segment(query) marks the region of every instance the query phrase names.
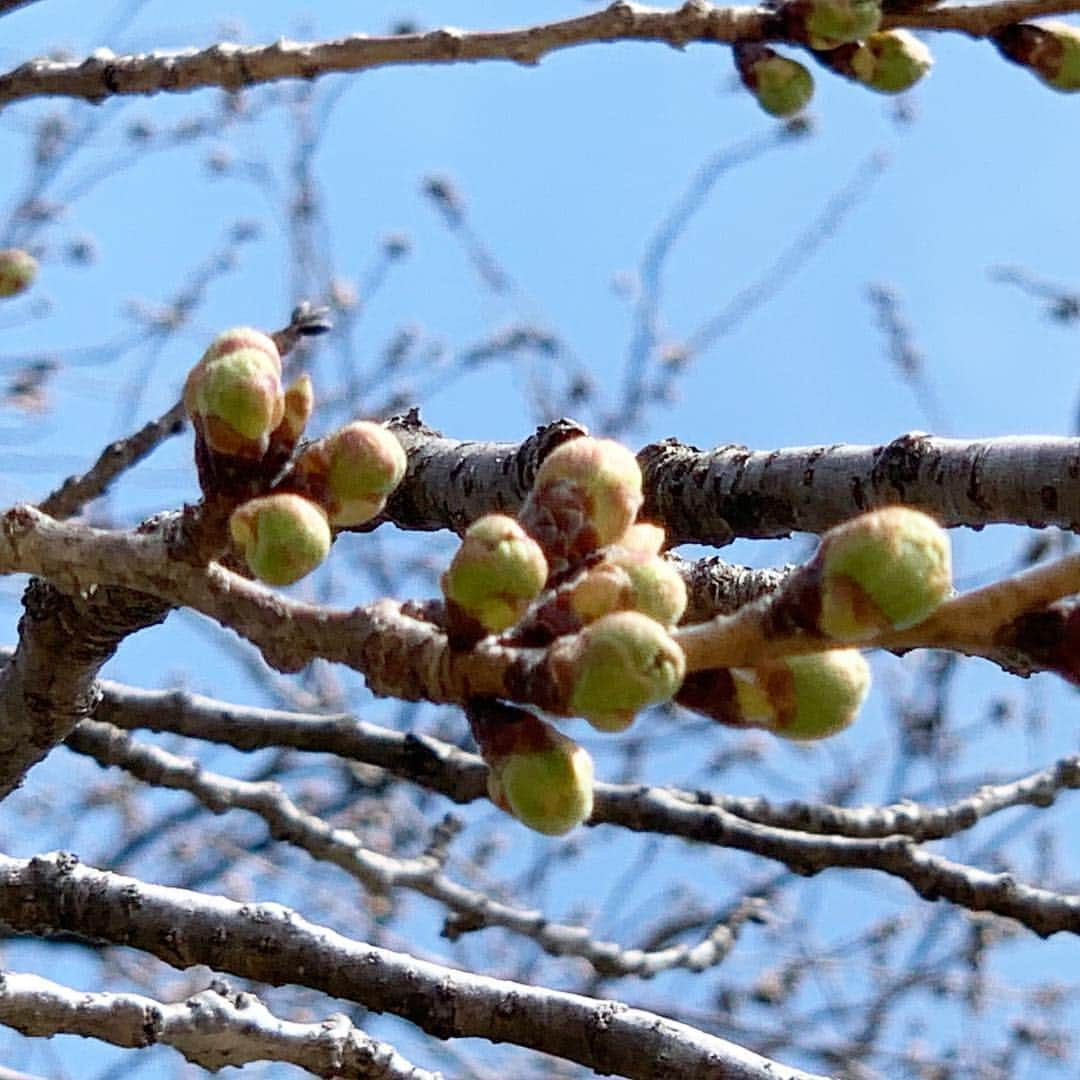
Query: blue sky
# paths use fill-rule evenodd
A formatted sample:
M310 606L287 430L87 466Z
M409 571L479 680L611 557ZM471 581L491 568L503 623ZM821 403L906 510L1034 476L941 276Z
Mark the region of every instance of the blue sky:
M822 250L781 283L774 296L694 361L672 406L651 409L633 442L675 435L702 446L736 441L759 447L887 440L913 428L960 436L1070 432L1076 401L1076 329L1047 320L1034 300L992 279L990 268L1011 263L1066 285L1078 282L1077 99L1052 93L982 43L934 34L935 71L906 101L914 119L898 122L895 103L817 70L812 134L769 151L723 178L680 238L666 267L662 315L673 341L686 337L775 264L874 155L886 165ZM777 130L736 85L726 48L629 44L580 48L549 57L535 70L500 64L395 69L327 79L314 92L333 107L314 163L331 228L321 249L343 278L362 281L385 234L405 231L413 248L366 307L358 335L360 354L373 356L398 327L415 323L450 355L523 316L556 331L609 394L617 388L631 335L630 304L612 284L637 271L650 235L709 155ZM187 327L151 361L145 350L111 363L69 364L56 384L55 411L32 427L5 421L16 466L4 478L4 501L39 497L104 443L167 407L208 339L224 325L281 325L294 298L275 191L283 191L292 137L278 110L208 144L133 155L123 131L139 118L162 126L217 113L221 95L204 93L114 103L102 108L33 101L0 113L0 210L4 215L22 187L27 128L55 109L78 126L100 119L83 153L49 191L61 199L106 161L109 172L43 236L57 246L82 235L94 236L99 260L83 268L46 256L39 292L56 303L50 317L0 331L0 373L16 354L113 341L131 331L123 306L134 297L160 303L217 244L232 221L255 217L265 228ZM520 24L588 11L579 3L413 3L321 4L310 19L297 3L188 0L178 21L176 4L42 1L3 19L0 64L5 68L62 42L78 56L101 44L119 51L206 44L232 19L244 41L384 30L398 18L466 27ZM1001 731L971 752L970 766L1010 771L1075 749L1075 699L1049 678L1023 686L976 665L962 677L973 725L996 692L1045 706L1050 721L1040 737ZM424 419L455 437L520 439L536 421L520 404L523 372L486 366L423 401ZM173 618L173 630L128 641L109 673L148 685L167 685L184 658L200 689L240 700L260 700L259 688L231 667L215 668L213 644L191 618ZM864 291L874 281L895 287L922 354L937 412L932 418L889 364ZM478 288L476 274L420 189L432 173L449 176L466 198L472 228L512 276L517 288L498 296ZM120 484L110 509L130 519L195 495L188 440L181 438ZM905 666L887 659L879 664L879 691L861 725L813 760L890 751L880 729L890 686L904 685ZM1004 565L1022 541L1015 530L956 536L961 575ZM206 155L216 149L275 175L278 188L207 174ZM762 565L792 557L791 544L739 545L733 557ZM806 752L776 747L769 768L797 775ZM685 763L656 754L654 780L677 774ZM1036 952L1021 950L1015 972L1023 978ZM135 376L141 392L134 406L122 404ZM122 19L124 33L105 39L101 28ZM1065 954L1057 944L1038 957Z

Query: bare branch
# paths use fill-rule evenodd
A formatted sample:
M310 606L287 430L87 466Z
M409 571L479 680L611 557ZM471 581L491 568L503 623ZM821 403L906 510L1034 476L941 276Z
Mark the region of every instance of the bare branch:
M242 46L222 42L205 49L118 56L103 48L81 63L34 59L0 77L0 104L42 96L68 96L99 102L113 96L187 91L210 86L231 90L288 78L312 79L335 72L355 72L396 65L501 61L533 66L549 53L581 45L627 41L661 42L680 49L691 42L724 43L784 39L783 23L775 13L763 8L712 6L702 0L689 0L677 9L663 10L618 0L605 9L588 15L520 29L489 31L465 31L452 28L389 36L355 35L331 41L301 43L282 39L268 46ZM1076 11L1076 0L1001 0L997 2L893 14L885 20L885 26L958 31L977 38L1024 19Z
M339 1077L357 1080L439 1080L439 1075L411 1065L392 1047L364 1035L341 1013L316 1023L296 1023L275 1017L252 993L230 993L219 984L177 1003L163 1003L138 994L77 991L32 974L5 972L0 973L0 1022L29 1036L50 1037L62 1033L98 1039L117 1046L139 1048L160 1043L175 1048L189 1061L212 1071L257 1061L287 1062L322 1077Z
M72 856L61 853L26 861L0 856L0 919L18 931L41 934L66 931L148 952L180 969L200 964L272 985L298 984L403 1017L438 1038L477 1037L524 1046L576 1062L598 1071L647 1080L663 1080L680 1075L720 1080L808 1080L808 1074L761 1057L731 1043L657 1015L620 1004L468 973L351 940L327 928L307 922L296 912L276 904L242 904L185 890L158 886L84 867Z

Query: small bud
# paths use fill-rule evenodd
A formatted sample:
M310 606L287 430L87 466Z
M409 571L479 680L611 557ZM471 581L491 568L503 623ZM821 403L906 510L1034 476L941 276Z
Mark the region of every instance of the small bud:
M292 494L276 494L250 500L236 509L230 519L230 532L233 539L243 550L247 564L255 578L272 585L289 585L301 579L317 567L326 557L330 549L331 535L326 516L322 509L303 497Z
M751 43L737 43L732 50L741 81L755 97L762 108L771 115L779 117L790 117L802 111L813 97L814 85L810 71L800 63L779 54L769 47Z
M598 548L618 541L633 522L642 503L642 479L640 469L631 451L614 441L581 437L562 444L544 459L520 517L522 525L537 540L556 569Z
M36 259L24 250L16 248L0 249L0 298L15 296L29 289L36 278L38 267Z
M878 29L882 16L881 0L793 0L782 9L787 30L793 38L804 41L813 50L830 50L851 42L863 40Z
M568 712L583 717L599 731L619 731L630 725L637 712L647 706L669 700L678 688L685 672L685 660L681 649L657 622L637 612L619 612L604 616L574 636L560 639L551 649L550 662L556 682L563 691Z
M915 35L903 30L890 30L872 33L859 46L851 61L854 77L868 87L882 93L895 94L907 91L932 68L933 59L929 50Z
M398 439L381 424L368 421L355 421L311 445L301 456L296 467L312 487L327 510L331 524L340 527L357 526L368 521L382 511L389 496L403 479L407 463L405 453Z
M485 750L484 756L489 765L488 790L492 801L531 829L547 835L563 835L591 816L593 805L593 764L590 755L572 740L534 717L530 721L517 721L499 742L498 753Z
M647 556L659 555L665 545L665 533L663 529L650 523L642 522L631 525L617 541L617 546L625 551L638 555Z
M548 572L546 560L539 546L514 519L501 514L489 514L475 521L465 533L461 545L440 581L444 595L489 632L498 633L515 624L544 586Z
M870 678L869 667L856 649L840 649L822 653L782 658L752 669L715 670L695 672L688 675L677 696L680 704L728 725L738 727L761 727L785 738L803 740L823 738L843 730L854 720L869 688Z
M1048 21L1036 25L1021 23L1007 26L993 35L992 40L1002 55L1020 65L1026 67L1045 83L1055 89L1068 92L1080 90L1080 28L1062 22Z
M684 614L687 601L686 587L682 577L671 563L657 556L643 555L624 550L621 544L610 549L603 562L587 571L570 592L570 607L584 623L590 623L604 615L617 611L637 611L666 626L674 626Z
M280 382L281 364L277 348L268 336L249 328L237 328L219 335L192 369L185 383L183 398L186 411L211 449L225 455L258 459L266 453L271 433L278 427L284 414L284 396Z
M951 594L951 559L947 534L931 517L907 507L889 506L857 517L826 533L812 564L820 575L820 612L817 625L822 633L836 640L855 642L868 639L885 630L903 630L924 620Z
M312 382L308 373L303 373L285 390L283 416L278 434L294 445L301 437L314 408L314 395Z

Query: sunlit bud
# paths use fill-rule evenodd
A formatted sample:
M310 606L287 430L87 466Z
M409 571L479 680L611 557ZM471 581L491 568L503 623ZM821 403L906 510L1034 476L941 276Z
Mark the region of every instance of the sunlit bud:
M490 632L499 633L516 623L543 588L548 574L547 562L539 546L514 519L501 514L490 514L479 519L469 527L447 571L441 577L443 595Z
M249 569L256 578L271 585L289 585L301 579L322 563L330 549L331 535L325 512L308 500L295 494L277 494L249 500L234 511L229 522L231 537L242 549Z
M752 43L737 43L732 50L741 80L756 98L761 108L773 116L790 117L804 109L813 96L814 84L810 71L802 64L779 54L769 47Z
M666 626L674 626L683 615L687 601L686 587L682 577L671 563L657 556L642 555L627 551L620 545L612 548L600 564L588 570L571 589L569 599L570 607L583 622L588 623L614 611L638 611Z
M850 61L853 77L868 87L880 92L892 94L906 92L929 71L933 63L930 51L918 38L904 30L889 30L872 33L858 45Z
M882 16L881 0L793 0L783 8L788 32L815 50L829 50L848 43L863 40L878 29Z
M225 455L258 459L266 452L271 434L284 416L284 396L280 382L281 364L277 348L268 336L250 328L237 328L220 334L187 376L183 396L186 411L212 450Z
M668 701L678 688L685 672L685 659L681 649L656 621L636 612L619 612L604 616L574 636L561 639L551 648L551 667L557 683L564 692L567 712L581 716L600 731L618 731L628 727L637 712L649 705Z
M532 717L512 724L506 738L500 740L498 753L484 752L489 767L488 790L492 801L530 828L547 835L563 835L590 817L593 806L593 763L587 752L573 741L538 719Z
M533 489L520 515L521 524L538 541L555 568L619 539L633 522L642 503L642 479L640 469L631 451L614 441L581 437L562 444L545 458L538 471Z
M296 465L297 472L304 476L323 504L333 525L343 527L360 525L374 517L384 508L387 499L404 477L407 462L403 448L395 436L380 424L367 421L355 421L318 441L303 452Z
M10 297L28 290L36 278L38 267L36 259L26 251L16 248L0 249L0 298Z
M1001 53L1009 59L1028 68L1046 84L1061 91L1080 91L1080 28L1062 22L1048 21L1037 25L1021 23L1006 27L994 34L992 39Z
M304 372L284 391L284 409L282 421L278 434L293 444L300 439L314 408L314 394L312 382L308 374Z
M835 640L857 642L887 630L903 630L924 620L952 593L951 562L948 535L930 516L906 507L892 506L863 514L826 533L812 565L820 572L820 613L817 621L820 631Z
M854 720L869 688L870 680L869 667L856 649L841 649L821 653L781 658L755 668L695 672L688 675L676 698L679 703L730 726L765 728L777 735L796 740L821 739L843 730Z
M663 529L650 523L642 522L631 525L617 541L618 547L635 555L650 556L658 555L663 549L665 541L665 533Z

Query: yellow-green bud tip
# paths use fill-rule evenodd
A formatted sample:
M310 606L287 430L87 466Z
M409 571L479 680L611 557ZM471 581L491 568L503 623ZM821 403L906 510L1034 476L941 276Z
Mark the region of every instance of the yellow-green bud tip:
M1005 27L993 36L994 43L1004 56L1030 70L1049 86L1060 91L1071 92L1080 90L1080 27L1056 21L1047 21L1036 24L1019 23Z
M565 688L568 712L581 716L599 730L618 731L629 725L638 711L647 706L669 700L680 686L685 673L685 659L681 649L659 623L637 612L617 612L602 617L572 638L561 639L553 648L552 663L556 678Z
M921 512L904 507L886 507L855 518L826 534L817 557L821 571L821 606L818 624L821 632L838 641L860 642L886 630L903 630L926 619L952 592L950 547L947 534L934 520Z
M18 248L0 249L0 298L15 296L29 289L35 280L38 269L38 264L35 258L27 252Z
M499 513L481 517L469 527L455 556L441 580L443 594L490 632L499 633L516 623L543 588L548 574L547 562L539 546L514 519Z
M755 97L762 109L771 115L782 118L794 116L805 108L813 97L814 83L810 71L801 63L768 50L762 50L767 53L747 68L744 81Z
M869 666L859 652L853 649L842 649L815 654L787 657L755 669L736 669L732 671L738 711L747 722L765 727L776 735L795 740L812 740L828 737L848 727L856 716L870 686Z
M850 67L858 81L879 92L893 94L907 91L930 70L933 60L928 48L912 34L904 30L889 30L874 33L858 46L850 60Z
M816 50L827 50L864 39L878 29L882 16L881 0L808 0L803 24L809 46Z
M550 747L529 752L510 754L492 770L490 787L498 797L494 800L529 828L547 835L563 835L589 818L593 807L593 763L587 752L568 738L552 732Z
M311 501L294 494L276 494L247 501L235 510L230 519L230 533L234 541L242 548L247 565L256 578L271 585L289 585L301 579L317 567L327 556L331 543L331 534L325 513Z
M633 453L627 448L612 440L581 437L562 444L544 459L538 471L532 496L542 501L546 490L576 491L583 501L584 510L595 533L597 545L602 546L618 541L633 522L643 501L641 472Z

